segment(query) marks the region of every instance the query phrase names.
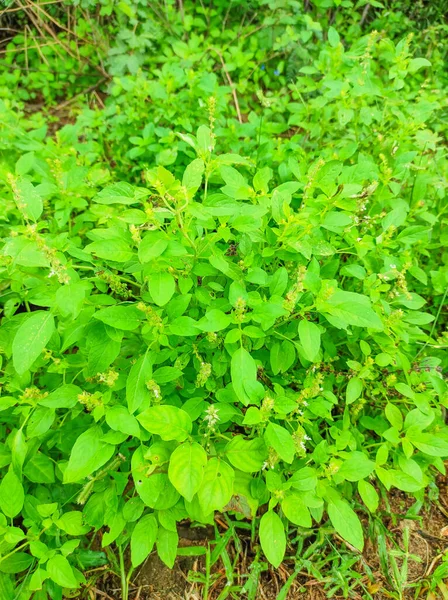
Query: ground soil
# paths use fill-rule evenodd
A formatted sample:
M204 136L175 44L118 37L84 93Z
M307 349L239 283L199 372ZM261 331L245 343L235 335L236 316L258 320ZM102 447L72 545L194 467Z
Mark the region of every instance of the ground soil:
M429 595L424 585L419 588L414 585L425 581L440 563L443 553L448 549L448 497L446 491L446 480L441 478L438 483L440 490L439 502L433 504L430 510L422 513L416 518L409 518L409 512L414 500L396 489L388 498L389 507L385 507L389 515L385 524L399 548L404 549L403 541L405 529L409 529L409 547L408 586L402 590L402 600L409 600L417 598L436 600L443 596ZM180 556L173 570L167 569L154 552L136 573L132 582L129 600L203 600L203 588L198 579L205 569L204 558L199 556ZM375 600L383 600L399 597L390 595L391 586L381 566L375 542L369 539L362 557L354 568L362 574L361 581ZM284 584L293 570L293 564L284 563L277 570L269 570L261 574L255 600L275 600ZM325 600L328 596L324 583L303 572L294 582L287 596L287 600ZM86 597L90 600L122 600L119 579L105 573L95 584ZM186 523L179 527L180 547L205 546L213 540L213 529L209 527L192 528ZM254 556L249 537L242 535L241 540L243 547L239 553L235 571L239 574L233 584L243 585L250 571L249 567ZM212 569L212 584L209 589L208 600L216 600L225 587L227 581L223 566L219 560ZM356 600L366 600L366 594L361 585L353 587L350 598ZM237 556L231 542L227 548L231 561ZM373 582L366 574L368 569L373 575ZM397 563L400 568L403 561L397 556ZM247 597L236 594L228 598ZM331 598L340 599L343 595L336 595ZM388 541L388 552L393 548ZM225 525L219 519L218 526ZM335 540L335 544L345 545Z

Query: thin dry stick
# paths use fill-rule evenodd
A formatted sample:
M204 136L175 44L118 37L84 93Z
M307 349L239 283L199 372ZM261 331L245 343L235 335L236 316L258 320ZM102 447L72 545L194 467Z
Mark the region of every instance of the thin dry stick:
M94 94L94 95L98 104L100 105L100 107L104 109L105 107L105 105L101 97L95 89ZM93 103L93 99L92 97L92 101Z
M82 10L81 9L81 13L84 19L88 22L93 36L93 40L94 44L101 48L105 52L109 50L108 46L104 39L98 34L98 30L96 25L94 21L90 17L89 13ZM101 54L98 56L102 69L105 70ZM75 29L76 27L76 12L74 17L75 21Z
M16 36L10 36L12 37L3 38L0 43L5 44L6 44L10 41L15 39L13 38Z
M31 27L29 28L29 32L34 41L37 44L33 46L28 45L28 50L33 49L37 49L42 48L48 46L55 46L60 44L53 42L47 42L42 44L38 44L37 39L32 33ZM0 50L0 54L5 55L13 54L15 53L19 53L23 51L22 47L18 48ZM18 66L14 66L14 68L21 68ZM49 71L54 73L60 71Z
M69 56L78 60L80 56L72 52L71 48L58 38L56 34L46 22L42 20L39 16L34 13L34 8L32 2L29 0L24 0L27 2L29 11L28 14L38 30L41 31L38 24L36 22L34 17L36 17L41 21L44 28L50 36L54 39L56 43L62 47ZM94 65L86 58L86 62L102 73L103 76L109 78L108 74L101 66Z
M31 12L28 12L28 9L19 3L20 6L22 6L39 33L42 38L45 39L45 36L39 26L39 19L35 16L31 8ZM56 46L60 45L60 41L54 36L56 44L54 50L60 58L64 58L58 53ZM35 41L36 44L38 44L37 40L32 32L31 28L29 28L30 33ZM39 53L46 64L49 65L48 61L43 58L43 54L41 54L39 47L38 50ZM45 23L42 24L47 27ZM41 47L45 45L42 43Z
M56 110L59 110L69 105L74 102L75 100L81 96L86 95L94 91L105 81L106 81L106 78L103 78L97 82L93 85L92 85L88 88L78 93L69 99L57 105Z
M225 74L232 91L232 94L236 110L239 122L239 123L243 123L242 117L240 109L237 95L235 86L231 78L229 73L226 68L223 56L219 51L214 48L210 48L219 56L222 66L222 68Z
M105 598L108 600L115 600L105 592L102 591L96 588L92 588L96 595L97 594Z
M61 46L68 54L74 58L77 58L72 53L70 48L65 47L64 43L59 39L55 33L51 28L40 16L34 12L34 6L30 0L25 0L27 7L23 7L25 11L29 16L35 26L44 38L42 30L39 25L41 23L46 32L55 40L56 44Z
M425 577L429 577L436 564L444 555L444 553L442 553L436 556L435 556L425 573Z
M221 31L224 32L227 23L228 17L230 13L231 7L232 9L232 4L233 0L230 0L223 22Z
M32 4L29 0L27 0L29 5L33 6L32 10L37 9L44 14L46 18L47 18L52 22L59 28L65 31L70 34L74 37L76 37L76 34L71 30L58 21L48 13L38 4L33 5ZM81 41L85 41L85 40L81 38L77 38L83 40Z
M440 502L436 502L436 504L438 508L443 514L447 519L448 517L448 512L441 502L440 500Z
M39 45L39 44L31 29L32 28L29 28L29 32L31 37L36 45L34 47L32 46L27 46L28 49L32 48L36 48L43 62L49 67L49 63L45 56L41 51L41 47L45 46L50 44L45 44Z
M371 6L370 4L366 4L366 5L363 11L360 23L360 27L362 27L367 17Z
M268 600L266 595L264 591L261 583L259 583L258 586L258 591L260 594L264 599L264 600Z
M184 23L184 9L183 0L178 0L179 11L181 16L182 23Z
M139 586L137 593L134 600L140 600L140 593L141 595L142 586Z
M7 8L0 12L0 17L4 14L9 13L18 12L25 9L20 4L18 8ZM45 5L56 4L65 2L65 0L52 0L45 2L41 2L41 6Z
M29 68L28 53L28 47L27 49L28 44L28 40L27 35L28 25L26 25L24 30L25 36L25 62L27 72Z

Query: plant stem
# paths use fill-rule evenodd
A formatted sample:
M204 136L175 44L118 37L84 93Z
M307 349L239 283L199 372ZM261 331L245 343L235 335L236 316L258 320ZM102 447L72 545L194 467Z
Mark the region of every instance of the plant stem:
M430 333L428 337L428 341L424 344L417 354L416 353L415 360L421 354L428 344L434 332L439 318L443 307L444 307L446 296L447 298L448 290L448 286L445 290L444 294L441 301L432 327Z
M122 593L122 600L128 600L128 595L129 591L128 580L126 574L124 560L124 553L121 545L118 546L120 566L120 573Z
M208 600L208 596L210 583L210 550L208 547L206 554L205 575L205 580L203 594L203 600Z

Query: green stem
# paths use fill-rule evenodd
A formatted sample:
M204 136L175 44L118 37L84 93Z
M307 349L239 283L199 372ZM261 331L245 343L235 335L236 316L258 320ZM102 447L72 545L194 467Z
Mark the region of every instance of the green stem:
M128 595L129 591L128 580L126 574L124 560L124 554L121 544L118 548L119 554L120 569L120 573L122 593L122 600L128 600Z
M416 354L415 359L422 353L428 344L430 339L431 339L436 327L439 318L442 310L445 304L445 300L448 293L448 286L445 290L445 291L439 306L432 328L428 337L428 341L424 344L418 353Z
M132 280L130 279L117 274L113 274L115 278L116 277L122 281L131 285L133 285L137 287L141 287L141 285L138 281ZM72 268L82 270L97 271L98 269L94 267L87 266L81 265L72 265L71 269Z
M263 119L263 114L265 113L262 113L260 119L260 121L258 133L257 150L256 155L256 168L258 168L259 156L259 151L261 142L261 138Z
M210 584L210 550L208 547L206 555L205 574L205 581L203 595L203 600L208 600L208 596Z
M7 554L1 557L0 558L0 563L5 560L11 556L15 553L23 549L29 545L30 543L28 540L26 543L25 541L22 545L18 546L10 552Z

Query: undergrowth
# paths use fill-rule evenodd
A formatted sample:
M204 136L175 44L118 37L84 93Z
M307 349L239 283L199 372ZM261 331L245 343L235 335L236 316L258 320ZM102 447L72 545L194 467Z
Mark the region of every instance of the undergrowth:
M412 551L412 535L426 510L446 510L439 492L448 456L445 313L448 278L446 246L446 27L434 2L430 24L419 5L317 1L310 5L294 0L269 2L159 3L82 0L68 3L12 3L1 13L5 29L13 33L2 42L0 85L0 297L1 317L0 340L0 600L92 598L105 572L116 575L123 600L133 597L139 570L153 550L172 569L178 556L201 556L202 572L188 575L203 598L257 598L265 571L280 581L277 598L298 597L311 577L327 598L446 598L447 557L443 549L415 580L409 576L410 564L423 560ZM215 536L208 544L186 548L179 544L179 522L205 528ZM401 492L406 500L400 517L392 499ZM405 517L403 528L390 532Z

